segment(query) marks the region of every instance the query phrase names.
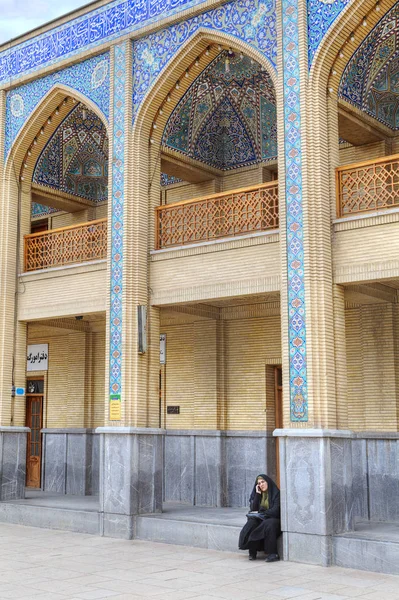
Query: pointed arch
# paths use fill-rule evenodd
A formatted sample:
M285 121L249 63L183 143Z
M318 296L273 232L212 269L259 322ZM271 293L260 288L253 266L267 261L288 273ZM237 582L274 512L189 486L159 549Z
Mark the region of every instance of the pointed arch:
M96 104L85 95L63 84L58 84L51 88L31 113L20 130L14 142L6 159L5 170L6 175L20 177L23 167L23 186L30 184L36 163L45 146L56 130L64 120L77 102L81 102L97 115L104 125L109 137L109 125L105 116ZM58 114L54 113L58 108ZM28 156L28 160L24 161Z
M199 74L215 59L219 51L212 47L207 56L203 56L203 61L198 70L193 69L193 73L185 77L187 67L194 62L197 56L205 51L208 46L214 44L230 47L234 50L241 51L264 67L268 73L276 90L277 84L277 76L274 66L268 58L248 43L228 34L202 27L197 30L193 36L189 38L176 54L168 62L151 85L143 98L135 116L134 127L134 139L143 127L149 131L151 127L151 121L155 116L165 97L178 80L181 84L179 90L174 89L171 102L165 108L163 115L159 115L159 132L163 130L172 111Z
M316 87L320 89L329 87L331 96L337 96L339 82L346 67L351 58L366 38L378 23L395 4L396 0L379 0L378 4L379 10L375 10L376 0L364 0L360 2L354 1L347 5L328 30L315 54L309 76L310 87ZM366 14L368 19L363 20Z

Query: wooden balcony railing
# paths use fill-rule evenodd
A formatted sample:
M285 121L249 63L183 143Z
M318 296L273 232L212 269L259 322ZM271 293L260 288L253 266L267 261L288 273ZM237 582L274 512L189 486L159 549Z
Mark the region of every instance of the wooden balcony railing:
M336 171L337 213L338 217L344 217L352 214L372 211L399 206L399 154L379 159L356 163L340 167Z
M278 202L278 182L274 181L263 184L216 194L209 196L156 207L156 248L159 249L213 240L226 237L240 235L278 228L279 219Z
M107 248L107 219L100 219L77 225L41 232L25 236L25 272L44 269L106 258Z

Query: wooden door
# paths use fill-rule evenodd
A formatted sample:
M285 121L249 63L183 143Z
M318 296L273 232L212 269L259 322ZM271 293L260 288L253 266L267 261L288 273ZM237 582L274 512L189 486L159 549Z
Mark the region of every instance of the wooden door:
M26 484L29 487L40 488L41 478L42 435L41 433L43 418L43 395L35 393L28 393L26 399L26 426L30 428L27 438L27 461Z
M283 398L282 375L282 367L275 367L274 371L275 393L275 429L283 429ZM276 482L279 488L280 486L280 468L279 445L279 438L277 437L275 438L276 448L276 464L277 480Z

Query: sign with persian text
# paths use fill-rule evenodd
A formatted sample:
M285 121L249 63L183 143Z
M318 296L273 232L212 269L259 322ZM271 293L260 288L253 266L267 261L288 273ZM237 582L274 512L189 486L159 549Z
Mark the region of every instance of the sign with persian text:
M27 372L40 371L48 371L48 344L37 344L35 345L29 345L27 349Z

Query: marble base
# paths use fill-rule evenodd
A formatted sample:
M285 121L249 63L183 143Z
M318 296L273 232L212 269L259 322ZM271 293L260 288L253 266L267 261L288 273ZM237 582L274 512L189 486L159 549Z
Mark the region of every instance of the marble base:
M248 507L248 499L253 487L256 475L265 471L274 479L276 475L276 466L275 440L271 433L252 431L168 430L165 435L164 444L164 502L181 502L197 506L212 507Z
M27 434L29 429L24 427L0 427L0 501L5 501L17 499L23 499L25 495Z
M42 429L43 437L42 486L44 491L60 493L71 495L97 495L99 491L99 438L92 429Z
M162 512L163 480L162 476L163 466L163 430L131 428L103 428L96 429L100 436L100 512L103 513L104 535L110 537L125 537L130 540L134 534L133 528L134 524L133 515L145 513Z
M399 492L398 464L399 460L399 434L354 433L349 431L307 430L275 430L274 435L280 438L280 477L282 504L281 512L287 560L327 565L333 561L333 537L354 530L358 520L382 522L399 522L399 511L397 499ZM343 548L346 542L338 541L335 545Z

